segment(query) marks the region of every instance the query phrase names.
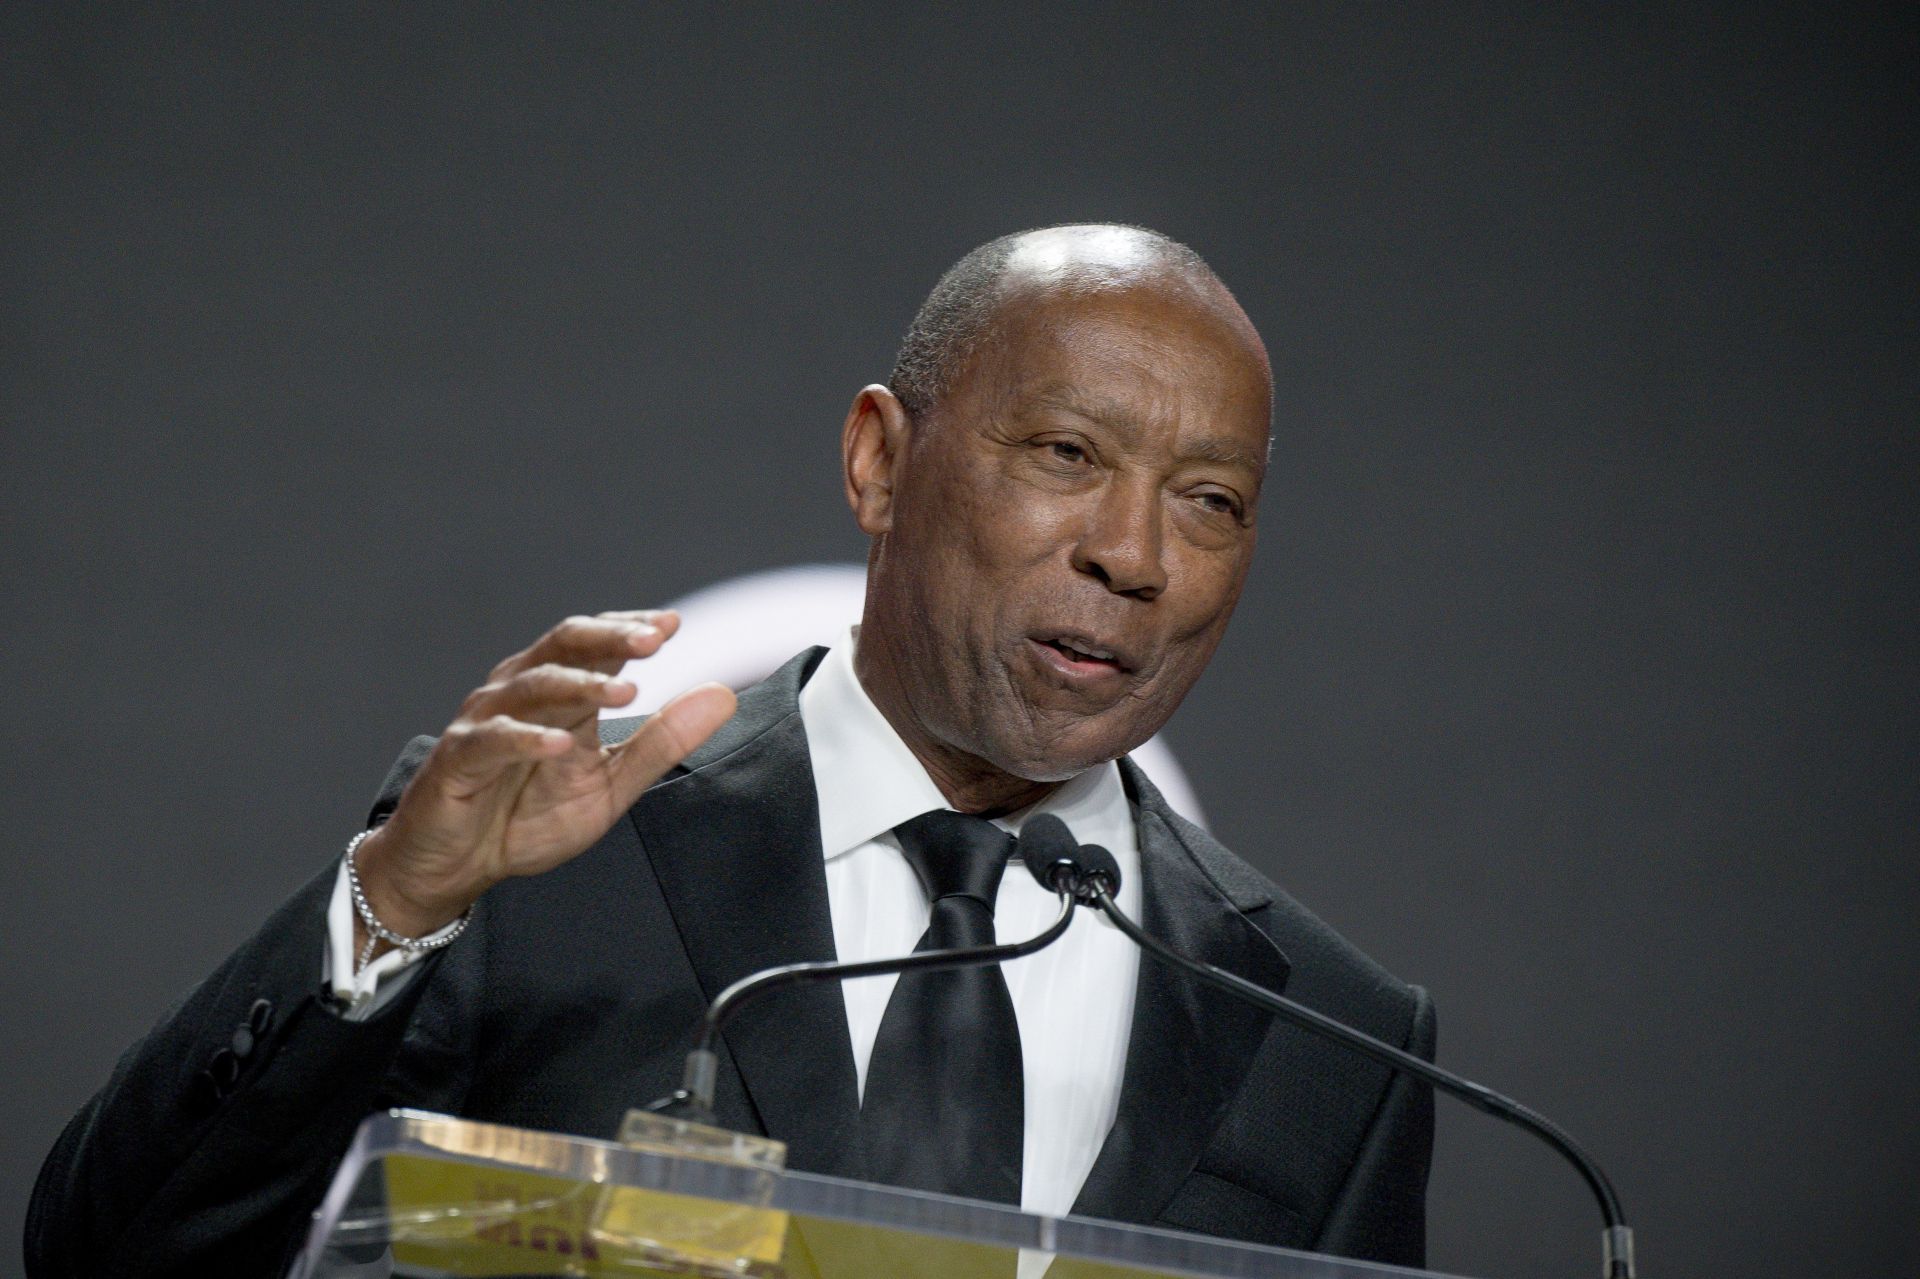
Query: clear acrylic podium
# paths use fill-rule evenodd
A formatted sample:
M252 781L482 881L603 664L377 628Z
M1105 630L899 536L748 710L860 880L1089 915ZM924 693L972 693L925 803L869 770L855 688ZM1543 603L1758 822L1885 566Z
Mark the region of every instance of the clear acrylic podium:
M621 1144L472 1122L423 1112L395 1110L365 1120L319 1210L288 1279L440 1279L444 1276L514 1277L687 1275L757 1279L1135 1279L1186 1276L1202 1279L1403 1279L1423 1272L1087 1219L1037 1217L1006 1207L730 1161L635 1149Z

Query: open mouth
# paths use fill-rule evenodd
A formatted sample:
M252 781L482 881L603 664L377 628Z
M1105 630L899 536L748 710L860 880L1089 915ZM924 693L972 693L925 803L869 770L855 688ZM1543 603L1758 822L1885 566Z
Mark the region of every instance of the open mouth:
M1051 665L1066 672L1079 675L1091 675L1124 673L1130 669L1119 653L1083 637L1070 635L1033 639Z

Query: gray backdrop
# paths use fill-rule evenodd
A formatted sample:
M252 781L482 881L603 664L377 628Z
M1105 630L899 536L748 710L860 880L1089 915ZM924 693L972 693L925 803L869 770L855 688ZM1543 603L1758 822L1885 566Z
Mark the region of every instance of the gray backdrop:
M1326 6L1105 12L604 6L251 6L79 16L58 5L0 10L0 314L6 679L0 1229L15 1240L37 1161L125 1044L343 843L397 746L440 725L490 664L569 611L651 603L737 571L863 551L838 493L836 429L855 388L882 375L916 300L951 258L999 231L1072 218L1134 219L1188 240L1214 261L1269 338L1280 386L1278 444L1255 577L1227 645L1169 731L1225 839L1391 967L1437 994L1444 1062L1537 1104L1589 1140L1618 1178L1651 1275L1911 1273L1920 1262L1915 829L1916 226L1913 10ZM1576 1180L1526 1139L1443 1101L1431 1230L1437 1267L1502 1277L1591 1273L1598 1223Z

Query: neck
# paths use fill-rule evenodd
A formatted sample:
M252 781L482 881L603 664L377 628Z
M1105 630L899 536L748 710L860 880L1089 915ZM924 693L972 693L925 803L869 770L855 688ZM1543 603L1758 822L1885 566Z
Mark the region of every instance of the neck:
M981 758L942 741L927 730L912 711L896 666L875 656L876 645L856 644L854 655L855 674L867 695L920 763L953 810L989 818L1015 812L1038 802L1060 786L1061 782L1038 782L1010 774Z

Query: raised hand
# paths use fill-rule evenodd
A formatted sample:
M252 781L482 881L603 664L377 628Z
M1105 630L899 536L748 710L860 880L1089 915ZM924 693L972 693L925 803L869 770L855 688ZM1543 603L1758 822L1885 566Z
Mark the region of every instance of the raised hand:
M355 856L356 869L375 915L387 928L406 936L423 936L455 920L492 885L508 877L540 874L576 856L600 838L648 786L709 737L735 710L734 694L719 684L698 685L671 700L617 748L602 747L597 728L598 710L631 702L636 686L614 677L629 658L650 656L673 635L680 621L673 612L635 611L569 618L493 669L488 682L471 693L406 789L389 821L362 842Z

